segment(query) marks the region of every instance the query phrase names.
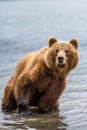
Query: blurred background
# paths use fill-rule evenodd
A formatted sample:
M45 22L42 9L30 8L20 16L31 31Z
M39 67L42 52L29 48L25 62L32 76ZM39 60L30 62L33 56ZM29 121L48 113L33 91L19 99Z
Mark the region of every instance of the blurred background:
M49 114L40 115L34 112L34 114L28 117L20 117L14 112L5 114L0 111L0 130L4 130L6 129L13 130L17 129L18 130L22 129L37 130L75 130L87 130L87 85L87 47L87 0L72 0L74 1L66 0L0 0L0 107L1 105L1 100L3 95L4 87L9 78L15 69L17 63L20 58L31 51L35 51L39 49L48 44L48 37L53 36L60 40L64 40L68 41L74 37L76 37L79 41L80 62L77 68L70 75L67 80L67 87L60 100L60 107L58 112L53 112Z

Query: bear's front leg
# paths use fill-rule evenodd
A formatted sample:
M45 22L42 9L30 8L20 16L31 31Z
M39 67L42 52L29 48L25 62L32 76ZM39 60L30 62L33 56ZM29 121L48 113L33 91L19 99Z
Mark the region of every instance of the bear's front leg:
M16 96L17 102L17 112L22 115L32 114L31 113L31 112L29 104L31 99L30 94L31 96L29 89L26 90L26 86L24 89L24 86L22 86L20 92L17 88ZM22 90L22 88L23 88L23 89Z
M25 75L22 76L21 75L16 83L15 90L14 89L15 95L15 96L17 103L17 110L19 114L23 115L30 114L31 113L29 103L30 105L31 97L32 99L32 94L29 82L30 81L26 79L28 78L24 76L27 76Z
M26 99L21 99L23 100L17 101L17 112L21 115L27 115L31 114L31 112L28 102L27 103Z
M38 107L39 107L38 110L39 113L43 113L50 112L53 108L53 106L54 102L52 98L49 98L47 94L44 94L40 99Z
M65 80L62 80L61 84L59 80L58 82L55 78L54 81L53 79L50 85L51 86L48 86L47 90L44 92L43 93L40 98L39 103L39 110L44 111L48 111L53 109L53 108L57 109L59 105L57 101L58 99L59 101L59 98L63 91L65 87L65 83L64 85Z
M43 113L51 111L53 109L55 109L53 108L58 106L56 106L57 104L56 105L57 97L58 97L55 92L56 91L52 91L51 86L40 98L39 103L38 107L39 105L39 113Z

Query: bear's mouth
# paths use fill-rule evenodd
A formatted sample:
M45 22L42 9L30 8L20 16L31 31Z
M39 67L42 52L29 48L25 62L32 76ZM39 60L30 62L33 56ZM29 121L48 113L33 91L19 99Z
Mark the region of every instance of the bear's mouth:
M60 67L64 67L65 65L65 63L58 63L56 64Z

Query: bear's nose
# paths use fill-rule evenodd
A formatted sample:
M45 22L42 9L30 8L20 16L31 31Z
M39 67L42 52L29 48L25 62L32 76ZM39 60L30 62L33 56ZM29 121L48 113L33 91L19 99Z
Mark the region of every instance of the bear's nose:
M63 56L59 56L58 59L58 61L61 65L63 63L64 57Z

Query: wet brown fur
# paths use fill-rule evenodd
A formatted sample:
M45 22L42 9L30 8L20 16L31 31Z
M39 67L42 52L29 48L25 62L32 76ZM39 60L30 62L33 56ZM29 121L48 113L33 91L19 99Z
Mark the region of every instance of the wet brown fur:
M71 43L69 42L58 41L54 38L53 37L49 39L49 46L42 49L36 52L31 53L21 59L17 65L15 72L13 74L7 84L4 91L4 96L2 100L2 110L10 111L18 108L20 110L17 112L21 112L20 107L20 106L24 106L26 111L26 109L27 107L32 106L37 106L42 110L52 109L53 107L57 108L58 106L58 102L59 98L63 92L65 88L66 84L66 78L72 69L74 69L78 63L79 59L78 50L78 43L76 39L72 40L71 39ZM66 60L66 63L64 67L58 66L56 59L57 55L58 57L58 52L56 52L56 50L57 48L60 52L61 50L64 52ZM70 53L65 53L65 52L68 48L69 52ZM74 45L75 42L75 47Z

